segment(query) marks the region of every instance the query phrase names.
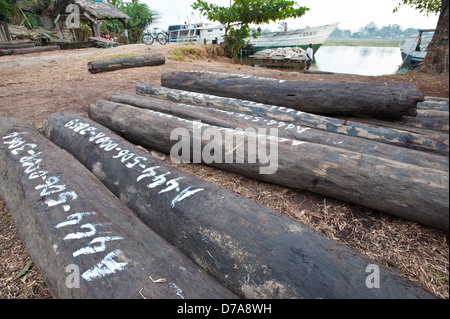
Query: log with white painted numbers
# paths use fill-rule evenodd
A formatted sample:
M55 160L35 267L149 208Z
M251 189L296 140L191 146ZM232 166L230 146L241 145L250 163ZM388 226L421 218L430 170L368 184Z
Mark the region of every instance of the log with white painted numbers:
M102 181L105 185L143 220L171 243L209 272L227 287L241 297L253 298L430 298L434 296L403 277L346 246L328 238L300 223L230 191L180 171L132 144L98 123L73 113L63 112L50 115L44 122L43 131L53 141L74 155ZM123 131L117 130L129 137L130 131L125 128L138 125L152 126L131 114L124 121ZM96 113L96 118L105 122L109 115ZM374 289L372 285L379 278L379 288ZM110 115L116 116L120 114L113 111ZM170 121L170 116L162 118Z
M171 155L172 160L202 163L259 180L296 189L304 190L346 201L447 231L448 227L449 195L449 174L440 170L412 165L324 145L278 137L276 129L238 130L209 125L163 113L113 102L100 100L88 110L89 117L110 128L133 142Z
M145 96L118 92L109 98L110 101L163 112L185 118L199 120L205 123L230 128L277 128L279 137L287 138L314 143L321 144L384 158L400 162L441 170L445 172L449 172L449 161L448 156L429 152L424 152L406 148L349 135L335 133L292 123L274 120L267 117L243 113L237 111L225 110L173 102L169 100L160 99L149 96Z
M0 194L8 206L19 234L33 262L39 269L54 298L234 298L238 298L142 222L91 173L72 156L51 142L24 120L13 118L0 118Z
M328 132L357 137L387 144L413 149L444 154L448 156L449 148L449 135L437 132L416 133L409 130L401 130L375 125L359 123L351 119L339 119L300 111L282 106L257 103L249 100L232 98L168 88L140 81L138 81L136 87L136 93L142 95L147 95L176 102L215 108L223 110L244 113L259 117L263 117L282 122L314 128Z

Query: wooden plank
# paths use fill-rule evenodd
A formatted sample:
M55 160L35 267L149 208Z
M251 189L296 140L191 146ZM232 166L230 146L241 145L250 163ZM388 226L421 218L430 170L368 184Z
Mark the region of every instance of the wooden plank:
M268 118L232 111L228 111L212 108L173 102L152 97L118 92L109 98L110 101L158 111L178 116L183 118L199 120L205 123L218 126L230 128L269 128L271 127L278 128L278 136L280 137L320 144L327 145L352 151L405 163L441 170L445 172L449 172L449 157L444 155L418 151L378 142L353 136L349 136L279 121Z
M417 112L417 103L424 100L423 92L417 89L415 84L406 83L364 82L339 82L317 81L289 81L258 77L249 75L194 71L166 71L161 76L161 84L166 87L241 99L245 99L261 103L288 107L302 111L317 114L341 114L404 115L415 116Z
M262 181L296 189L305 190L357 204L443 230L448 232L448 222L449 198L448 189L449 174L439 170L411 165L319 144L271 137L272 131L263 133L256 141L256 132L247 131L243 132L195 122L163 113L108 101L100 100L88 110L89 117L117 132L131 141L176 157L179 151L183 151L183 160L191 159L195 162L203 162L209 165ZM189 134L184 141L173 141L171 135L181 130L183 136ZM187 139L193 144L187 149L179 149ZM214 132L213 138L203 131L209 128ZM240 142L233 142L233 138L241 138ZM247 141L255 140L252 146ZM202 151L205 146L211 151ZM216 142L220 145L214 148Z
M233 291L243 297L253 298L428 298L433 296L397 274L343 245L286 216L282 215L237 194L180 171L147 153L101 125L74 113L61 112L50 115L44 122L43 129L44 134L71 153L96 175L144 221L175 246L211 273ZM380 288L370 290L366 285L368 264L379 267L381 276ZM134 118L124 126L131 127L135 119L131 113L129 118L117 119L126 122ZM188 190L201 190L183 199Z
M7 204L19 233L32 260L39 270L55 298L163 298L237 298L142 222L91 173L69 154L52 143L25 121L13 118L0 118L0 194ZM163 282L155 283L150 279L166 278Z
M375 141L394 145L419 150L440 153L448 155L449 147L449 135L436 132L430 132L427 134L417 134L412 132L372 125L364 124L349 120L338 119L304 112L281 106L261 104L246 100L237 99L168 88L140 81L138 81L136 87L136 93L188 104L197 105L216 108L229 111L235 111L261 117L266 117L278 121L315 128L329 132L358 137Z
M102 60L97 60L88 62L88 68L89 72L94 74L96 73L105 72L128 68L150 66L155 66L160 65L165 63L165 58L163 54L157 53L157 54L130 56L118 58Z

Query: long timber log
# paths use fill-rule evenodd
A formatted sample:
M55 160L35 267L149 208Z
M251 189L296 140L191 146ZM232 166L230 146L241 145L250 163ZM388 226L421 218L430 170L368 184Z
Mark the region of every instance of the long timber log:
M448 134L433 132L426 134L419 134L407 131L360 123L354 121L338 119L304 112L281 106L261 104L251 101L224 97L168 88L140 81L138 81L136 87L136 93L169 100L180 103L216 108L229 111L234 111L248 114L259 117L264 117L291 124L300 125L345 135L354 136L380 142L418 150L434 152L444 154L448 154L449 150L449 138Z
M36 46L32 47L16 48L4 49L0 50L0 55L10 55L27 54L32 53L43 52L59 50L61 48L57 45L49 45L45 46Z
M33 262L37 266L54 298L126 298L238 298L228 290L146 225L102 184L99 180L72 156L51 142L25 121L14 118L0 118L0 193L10 211L17 229ZM155 283L150 278L154 280L165 278Z
M251 298L427 298L434 297L405 278L344 245L330 239L300 223L230 191L178 170L132 144L98 123L73 113L61 112L50 115L45 121L43 127L44 134L71 153L98 177L105 185L143 220L181 251L207 270L232 291L242 297ZM368 289L367 283L367 266L379 267L381 286L376 289ZM140 124L131 113L127 118L115 118L124 123L124 128ZM120 132L128 135L129 131ZM151 126L149 122L143 126Z
M179 103L146 96L118 92L109 98L109 100L115 102L153 110L170 114L187 119L199 120L207 124L230 128L277 128L279 137L327 145L352 151L405 163L441 170L445 172L449 172L449 161L448 156L427 152L423 152L400 147L393 145L360 138L353 136L344 135L271 119L233 111L227 111L219 109Z
M89 117L117 132L131 141L139 144L171 155L172 160L202 162L209 165L259 180L296 189L305 190L357 204L433 227L448 231L449 197L448 190L449 173L438 170L406 164L364 154L318 144L270 136L274 132L266 133L261 136L254 131L241 131L200 123L163 113L108 101L99 100L96 105L91 105L88 110Z
M138 67L151 66L155 66L160 65L165 63L165 55L158 53L154 54L122 57L113 59L95 60L88 62L88 71L94 74L96 73L112 71L121 69Z
M406 83L399 83L373 82L369 83L361 82L296 81L289 81L258 77L250 75L195 71L166 71L161 76L161 82L163 86L172 88L241 99L245 99L266 104L283 106L315 114L345 114L402 115L415 116L417 112L417 103L425 100L422 92L414 84Z

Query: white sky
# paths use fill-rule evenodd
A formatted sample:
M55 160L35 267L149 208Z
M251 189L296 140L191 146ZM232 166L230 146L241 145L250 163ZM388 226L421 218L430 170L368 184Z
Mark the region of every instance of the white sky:
M298 5L310 8L305 15L299 18L287 20L289 29L295 29L307 26L315 26L339 22L338 28L343 29L350 29L353 33L369 23L374 22L379 28L392 24L398 24L404 29L411 27L419 29L431 28L435 28L439 17L435 15L426 16L418 11L408 6L402 6L398 12L392 13L393 9L400 0L295 0ZM194 11L191 6L196 1L192 0L140 0L145 3L153 10L158 12L160 16L160 22L151 26L150 28L156 27L166 29L169 25L178 24L182 24L185 22L208 22L206 18L200 15L199 11ZM213 3L222 6L229 6L231 0L206 0L210 3ZM260 26L263 29L268 29L277 30L277 23L271 23L273 24Z

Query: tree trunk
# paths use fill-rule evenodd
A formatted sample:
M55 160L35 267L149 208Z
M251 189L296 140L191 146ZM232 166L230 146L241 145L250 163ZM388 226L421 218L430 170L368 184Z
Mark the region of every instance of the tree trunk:
M273 105L288 107L302 111L317 114L337 114L402 115L415 116L417 112L417 103L424 100L423 92L417 89L415 84L375 82L368 83L360 82L328 82L288 81L258 77L247 75L194 71L166 71L161 76L161 84L166 87L247 100Z
M0 118L0 193L10 211L17 229L33 262L39 269L55 298L128 298L233 298L237 297L220 284L147 226L117 198L91 173L72 156L52 143L27 122L13 118ZM164 282L155 283L149 277L156 279L165 278Z
M248 298L406 298L413 297L428 298L432 295L370 259L292 219L269 209L235 193L180 171L152 156L95 122L72 113L62 112L50 115L45 121L42 131L56 143L66 148L94 173L144 221L185 254L195 261L238 295ZM366 285L366 267L371 264L377 265L382 275L382 283L378 289L368 289ZM129 128L133 123L151 128L151 123L141 123L134 113L122 118L115 118ZM98 114L104 123L118 113ZM183 199L187 189L200 191Z
M440 14L436 30L432 39L427 48L427 52L426 56L424 60L424 68L430 70L434 72L443 73L449 73L449 0L442 0Z
M156 54L135 56L131 56L112 59L100 60L92 61L88 62L88 71L94 74L96 73L112 71L127 68L139 67L148 66L155 66L160 65L165 63L165 59L164 55L158 53Z
M171 155L172 159L200 162L258 180L296 189L309 191L353 203L444 230L448 232L449 188L449 176L441 171L392 161L376 157L323 145L264 135L257 138L255 133L238 131L204 124L200 125L189 120L162 113L107 101L100 100L88 110L89 117L126 137L133 142ZM177 142L170 138L173 133L178 137L191 134ZM181 159L177 157L180 149L183 153ZM187 148L180 148L185 143Z
M354 121L338 119L317 115L283 107L262 104L240 99L221 97L217 96L167 88L138 81L136 87L136 92L139 94L148 95L181 103L196 105L240 112L249 114L254 116L268 118L286 123L310 127L315 128L329 132L358 137L370 140L418 150L435 152L448 155L449 150L449 135L435 132L429 132L425 134L420 134L378 126L358 123Z
M175 115L182 118L198 120L208 124L235 129L236 128L259 128L268 129L272 127L278 128L278 136L280 137L326 145L356 152L363 152L366 154L415 165L432 168L448 172L449 166L448 156L441 155L413 150L384 143L377 142L366 139L353 136L349 136L274 120L267 118L236 112L172 102L155 98L125 93L117 93L109 98L110 101L144 108Z

